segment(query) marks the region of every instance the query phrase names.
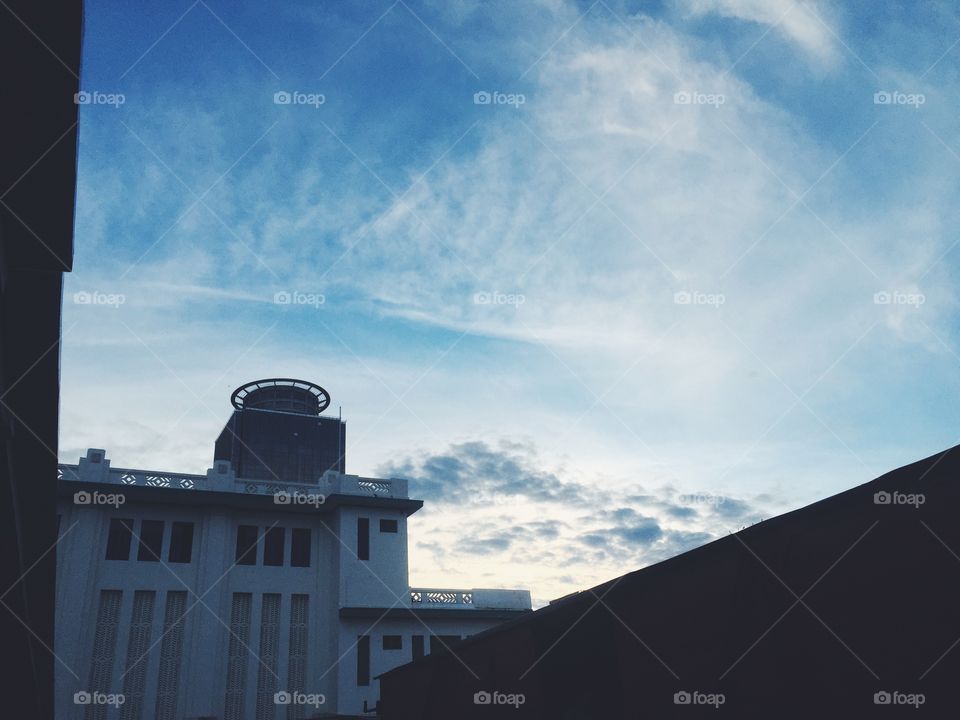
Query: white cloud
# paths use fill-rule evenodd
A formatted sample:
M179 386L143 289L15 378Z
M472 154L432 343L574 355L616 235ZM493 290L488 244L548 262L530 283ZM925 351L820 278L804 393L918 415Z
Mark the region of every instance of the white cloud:
M63 457L70 462L88 446L106 447L117 465L201 472L210 462L213 440L229 414L229 390L257 376L302 376L328 385L350 420L350 471L367 473L416 447L436 456L450 445L528 435L540 452L530 463L563 484L725 490L741 498L768 491L787 508L854 484L918 455L916 442L895 439L901 430L924 434L918 405L884 418L892 442L876 443L858 409L882 388L892 394L930 358L956 363L918 320L948 339L955 292L939 270L924 274L951 244L952 164L938 145L933 156L906 147L915 165L895 165L901 193L878 199L866 178L847 168L863 148L878 153L915 138L904 130L915 116L885 114L883 124L855 151L812 134L810 127L758 95L744 78L697 57L690 39L658 21L630 18L628 31L598 6L527 75L524 107L469 107L469 98L437 97L476 110L477 127L418 183L395 188L405 201L397 201L324 129L289 114L206 198L233 233L200 205L150 251L126 278L118 277L195 199L120 127L114 157L82 160L77 271L66 287L128 294L122 309L67 307L63 386ZM220 176L270 123L241 106L203 106L192 124L187 107L167 113L160 98L149 113L154 131L129 122L198 193ZM558 532L526 543L517 567L544 567L570 558L580 517L561 503L552 529L530 527L545 514L536 504L519 497L511 522L474 507L468 516L491 551L526 541L524 532ZM482 584L489 561L465 568L439 551L463 538L462 519L429 512L418 522L425 551L415 566L422 584ZM650 562L656 552L606 565L599 546L582 548L575 580L561 580L568 569L511 584L541 584L542 597L620 573L624 562ZM332 101L322 117L377 171L382 150L363 118L339 117ZM829 59L832 42L809 12L798 7L777 27L817 57ZM327 293L329 315L274 311L262 299L288 288ZM773 25L778 3L700 2L694 8ZM510 39L503 53L537 58L579 15L565 4L548 32L538 27L536 49ZM381 339L347 350L322 325L340 317ZM923 307L877 306L872 295L882 289L925 292ZM724 295L721 307L675 304L680 290ZM435 160L468 128L470 120L430 138ZM829 370L807 402L829 429L801 406L787 413L795 398ZM523 297L523 302L474 303L477 292ZM391 178L418 178L430 164L392 169ZM590 517L591 532L621 528L610 518ZM453 42L472 66L471 38ZM664 508L636 503L636 512L653 518ZM677 534L660 551L676 551L689 536ZM788 210L837 161L804 202ZM715 529L676 523L676 533ZM637 538L650 528L643 519L631 528ZM943 435L926 433L933 452ZM843 443L866 457L864 468ZM461 331L470 333L446 355Z
M794 42L807 53L819 61L829 65L835 63L839 57L840 35L836 28L828 4L820 0L677 0L677 5L692 15L716 14L722 16L760 24Z

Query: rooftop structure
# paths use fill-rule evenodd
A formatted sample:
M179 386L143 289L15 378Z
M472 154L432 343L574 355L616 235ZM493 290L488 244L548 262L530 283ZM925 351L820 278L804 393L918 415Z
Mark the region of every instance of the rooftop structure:
M107 718L94 699L124 696L121 717L257 719L361 716L378 706L380 673L421 656L449 651L464 638L531 610L531 596L527 590L427 588L409 587L406 519L421 507L403 478L371 478L343 473L342 421L318 416L331 403L329 393L311 382L280 379L246 384L232 394L234 412L218 439L213 466L203 474L112 467L105 449L91 449L75 464L61 464L58 471L60 542L57 548L57 652L64 662L57 675L58 718Z

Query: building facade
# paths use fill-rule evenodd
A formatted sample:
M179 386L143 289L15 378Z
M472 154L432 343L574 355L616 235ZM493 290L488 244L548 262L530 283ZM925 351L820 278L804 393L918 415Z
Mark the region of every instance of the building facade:
M204 475L112 468L104 450L92 449L75 465L59 466L56 624L57 718L92 720L102 718L269 720L323 717L373 717L379 698L378 675L422 655L450 650L459 640L531 610L529 591L410 588L408 580L407 519L423 502L409 497L406 479L363 478L345 473L343 422L319 417L330 401L325 391L312 383L282 379L249 384L233 394L234 413L217 442L213 467Z

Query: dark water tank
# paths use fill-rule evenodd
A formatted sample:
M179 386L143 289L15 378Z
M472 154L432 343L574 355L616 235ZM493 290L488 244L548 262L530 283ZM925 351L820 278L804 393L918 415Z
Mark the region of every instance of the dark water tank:
M329 392L312 382L287 378L274 378L248 383L236 389L231 396L234 412L216 441L215 460L230 460L238 478L286 482L316 483L326 470L345 472L345 424L338 418L327 418L320 415L330 404Z

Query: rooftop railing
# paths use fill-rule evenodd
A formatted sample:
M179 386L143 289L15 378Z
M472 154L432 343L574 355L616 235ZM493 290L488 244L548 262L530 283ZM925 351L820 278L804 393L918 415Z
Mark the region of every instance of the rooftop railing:
M230 463L218 460L205 475L131 469L111 468L103 450L90 449L77 465L58 464L58 479L135 486L184 490L231 492L264 495L275 495L280 493L327 496L341 494L404 499L408 497L407 480L395 478L390 479L368 478L328 471L314 483L267 481L236 477Z
M451 589L429 588L410 588L410 599L411 607L420 608L480 609L527 610L531 609L531 597L528 590L495 589Z
M446 606L473 606L473 595L472 590L451 590L416 588L411 588L410 593L410 600L413 605Z

